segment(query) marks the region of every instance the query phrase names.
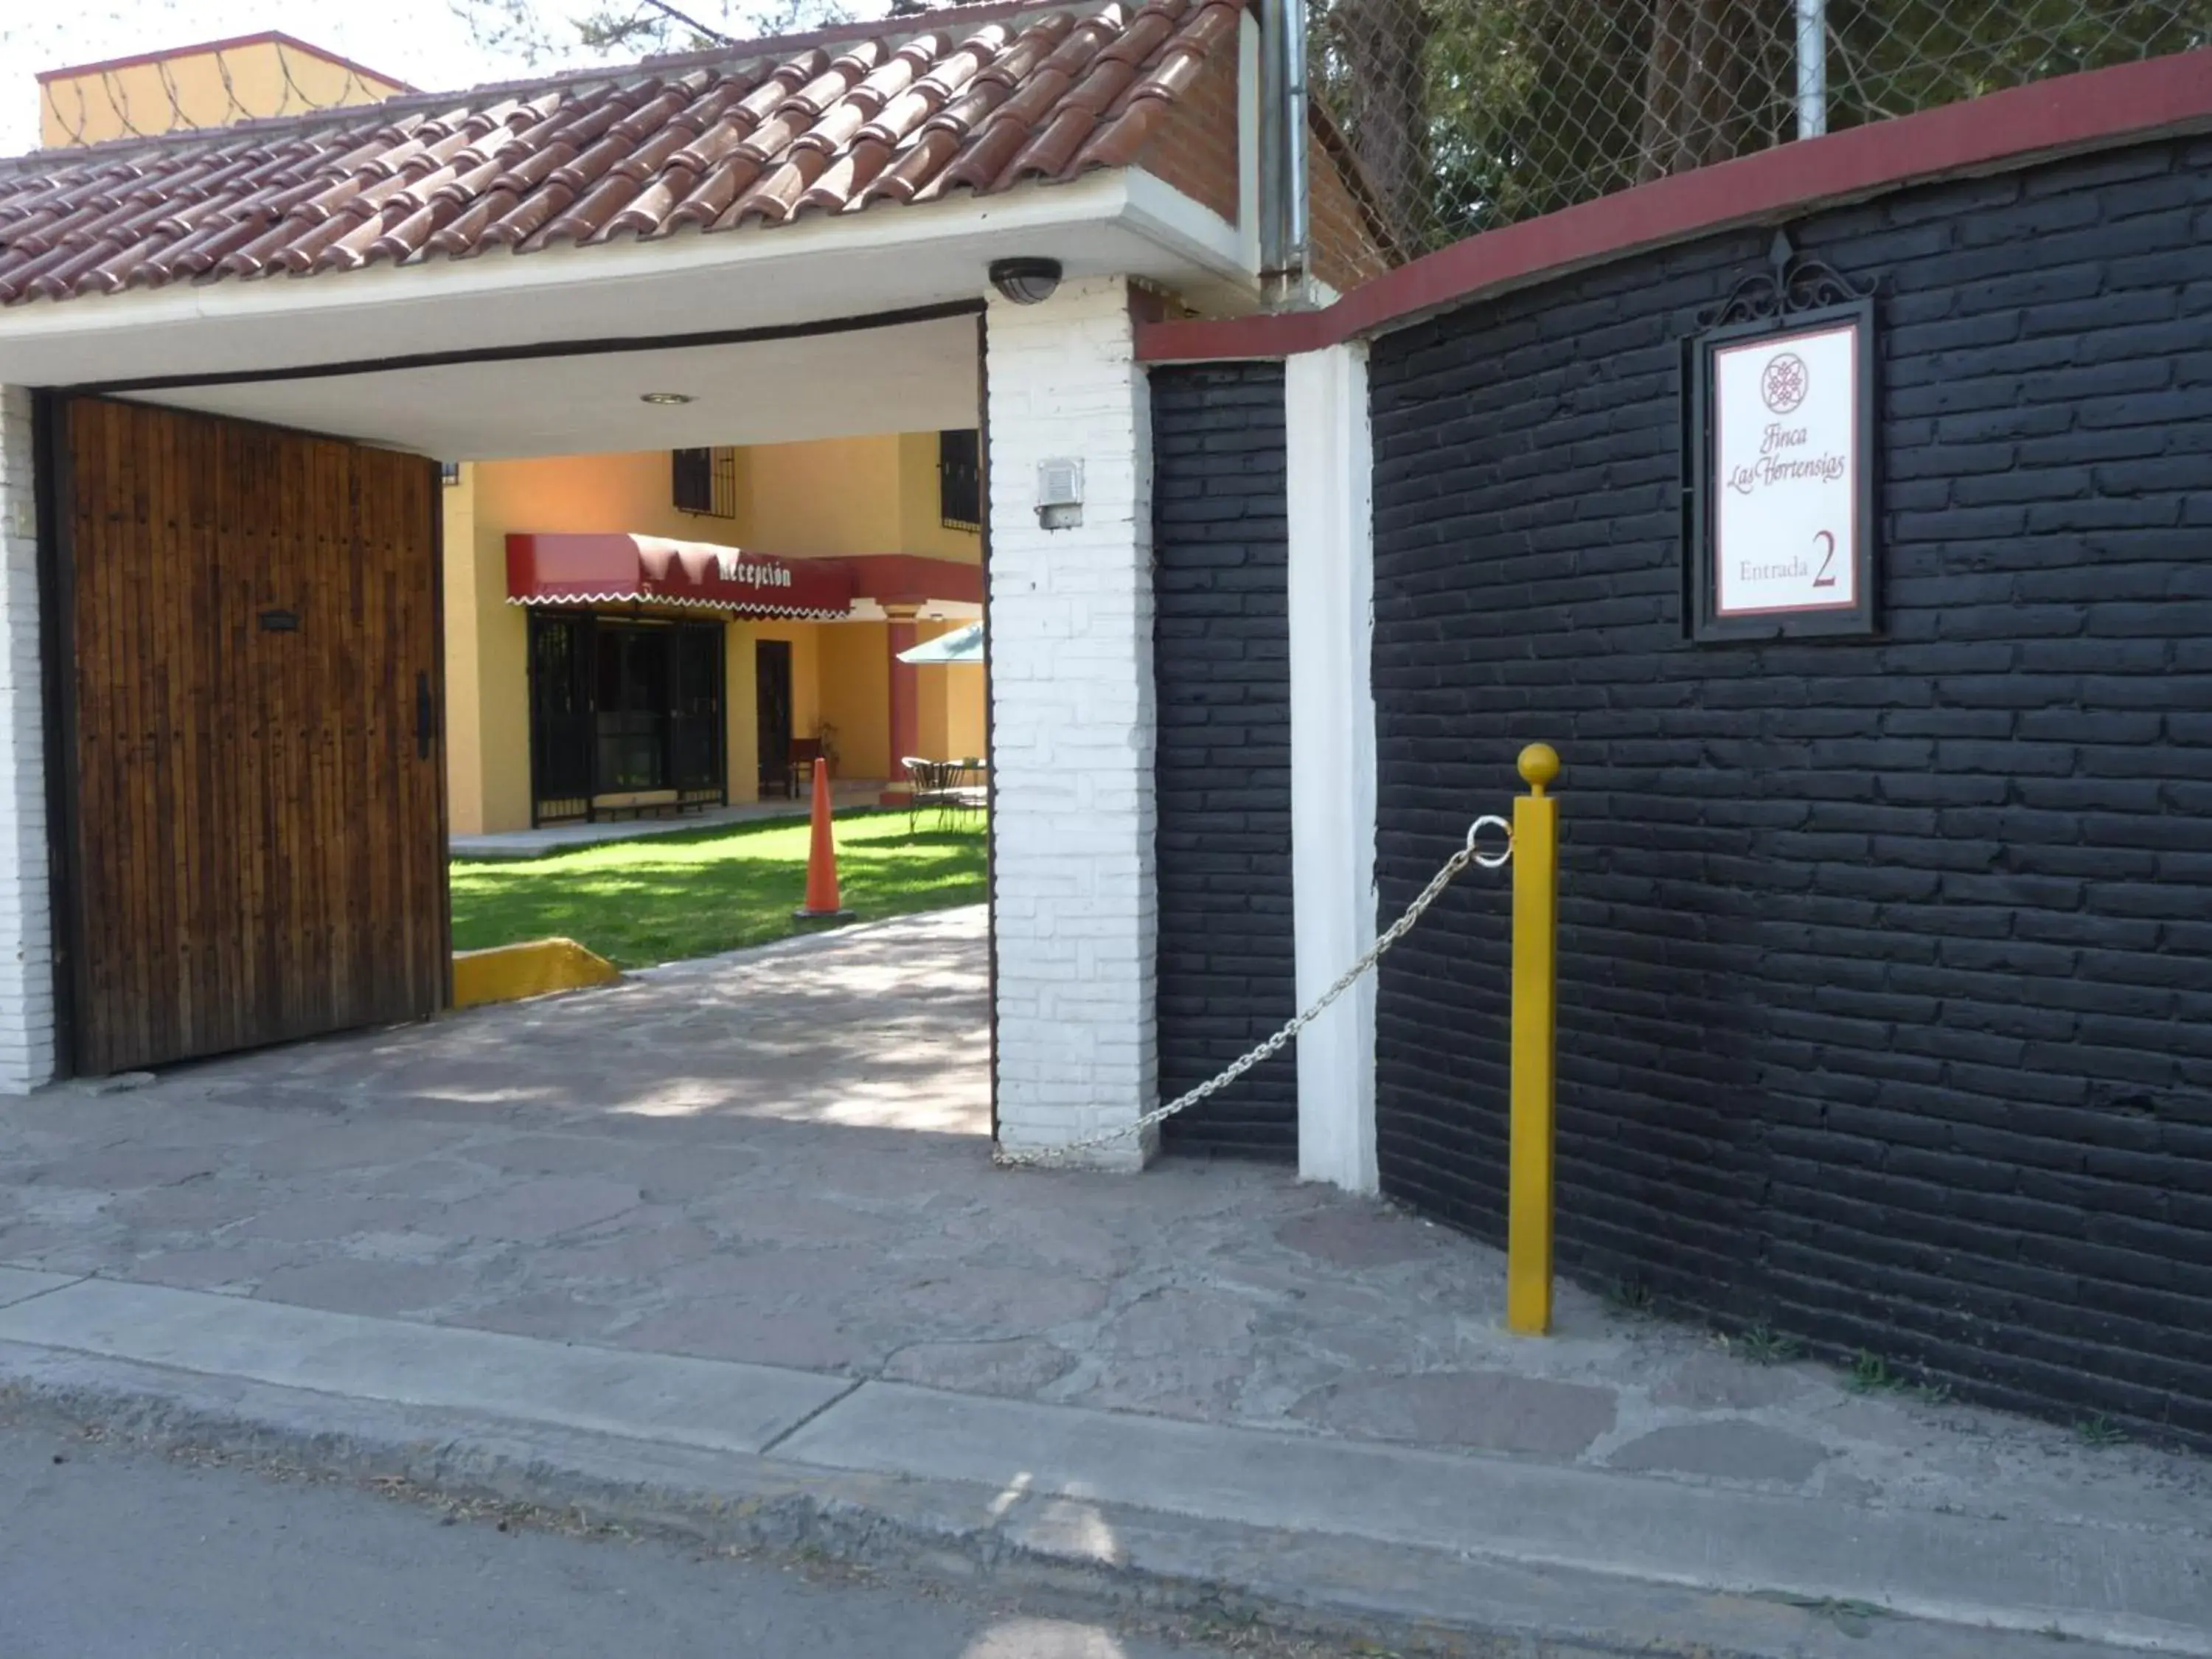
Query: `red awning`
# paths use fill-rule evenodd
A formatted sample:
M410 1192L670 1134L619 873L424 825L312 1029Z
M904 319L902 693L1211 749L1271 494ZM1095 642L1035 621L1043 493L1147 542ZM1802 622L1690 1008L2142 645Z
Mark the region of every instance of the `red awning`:
M509 600L524 605L574 605L634 601L702 607L738 615L826 618L847 616L854 592L851 571L838 561L788 561L730 547L625 533L512 533L506 538Z

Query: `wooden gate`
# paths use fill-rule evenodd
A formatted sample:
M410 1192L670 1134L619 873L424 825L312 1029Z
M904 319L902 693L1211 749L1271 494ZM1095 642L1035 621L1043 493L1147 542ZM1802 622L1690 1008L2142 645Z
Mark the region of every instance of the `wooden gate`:
M434 1012L446 1003L450 976L440 605L438 468L430 460L246 422L82 398L60 407L56 451L60 614L66 634L63 719L72 1060L94 1075Z

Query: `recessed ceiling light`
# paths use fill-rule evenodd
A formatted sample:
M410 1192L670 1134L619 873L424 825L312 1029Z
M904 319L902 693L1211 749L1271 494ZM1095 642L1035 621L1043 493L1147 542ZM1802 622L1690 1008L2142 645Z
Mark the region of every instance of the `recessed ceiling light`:
M647 392L641 395L641 402L655 405L678 405L689 404L695 400L692 395L679 392L661 391Z

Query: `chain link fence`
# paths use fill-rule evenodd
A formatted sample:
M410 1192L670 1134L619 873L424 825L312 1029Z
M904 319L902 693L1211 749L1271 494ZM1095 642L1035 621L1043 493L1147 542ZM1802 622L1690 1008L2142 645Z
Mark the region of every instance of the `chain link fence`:
M1390 256L1407 258L1471 234L1792 140L1807 118L1814 131L1860 125L2050 77L2212 45L2212 0L2014 0L2014 3L1962 3L1960 0L1309 0L1309 80L1328 147L1357 169L1352 183ZM1328 228L1316 219L1316 264L1353 251L1328 247Z

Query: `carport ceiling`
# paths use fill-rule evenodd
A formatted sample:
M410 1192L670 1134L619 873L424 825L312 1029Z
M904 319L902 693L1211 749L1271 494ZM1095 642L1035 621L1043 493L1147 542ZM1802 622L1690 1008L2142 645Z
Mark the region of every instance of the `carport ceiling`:
M977 319L957 314L924 322L729 343L471 362L125 392L137 399L343 436L449 459L483 459L716 445L751 445L898 431L923 431L975 426L978 409ZM691 401L647 404L646 394L673 392Z

